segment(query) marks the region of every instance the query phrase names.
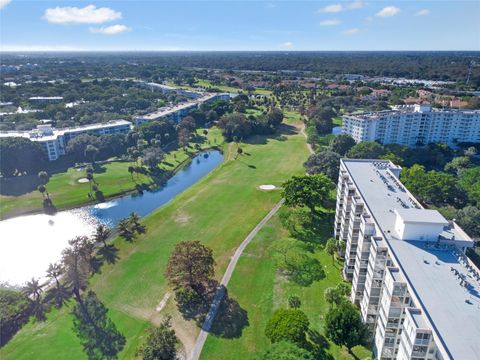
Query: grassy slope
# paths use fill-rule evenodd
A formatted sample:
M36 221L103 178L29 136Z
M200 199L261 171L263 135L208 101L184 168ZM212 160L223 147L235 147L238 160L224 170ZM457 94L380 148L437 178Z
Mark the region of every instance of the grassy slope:
M89 183L79 183L78 179L85 177L85 171L78 171L74 168L69 168L66 172L58 173L52 175L49 182L46 186L56 207L60 209L75 207L87 204L90 200L87 196L89 189ZM134 182L130 174L127 169L131 162L115 162L103 165L104 171L100 173L94 174L95 178L106 198L115 196L125 192L134 190L136 183L150 183L153 181L147 176L140 175ZM11 215L17 215L31 211L42 211L42 196L36 189L20 196L8 196L0 195L0 216L5 217ZM168 153L164 161L161 166L168 170L172 170L182 162L189 158L183 150L179 149ZM223 140L219 129L210 129L207 137L210 143L204 142L201 146L204 148L217 144L221 144ZM19 179L16 182L23 180Z
M280 192L264 192L257 190L257 186L263 184L279 185L292 175L302 172L302 163L307 155L303 136L297 134L288 137L287 141L256 137L251 140L256 144L243 144L244 155L236 160L228 160L217 169L145 220L149 232L131 245L118 240L120 261L115 265L104 266L103 273L93 278L92 287L109 308L116 325L127 336L127 347L120 356L127 359L132 357L148 321L158 323L161 315L154 310L168 290L163 275L165 264L174 245L181 241L194 239L199 240L212 248L217 262L217 277L221 277L234 250L253 227L258 223L280 198ZM71 331L71 321L66 308L50 314L46 323L26 325L0 352L0 359L18 359L35 357L45 359L56 359L67 353L70 359L84 358L78 341ZM198 331L197 327L180 319L171 299L164 311L172 312L177 333L187 344L193 342ZM228 149L234 153L236 145L229 145ZM235 157L226 153L226 159Z
M210 335L207 340L201 358L206 359L252 359L255 353L261 352L269 346L269 342L264 333L266 323L275 309L288 307L288 297L294 294L300 297L302 304L301 308L308 316L312 328L323 333L322 323L328 307L324 299L323 293L327 287L334 286L341 281L340 269L341 265L337 263L333 266L331 257L321 249L317 249L314 254L324 267L326 274L325 278L306 287L301 286L287 280L277 273L270 247L275 241L290 236L283 228L277 214L269 222L250 243L241 257L228 287L230 295L237 299L240 304L248 313L249 325L244 329L241 337L234 339L224 339ZM353 359L345 349L331 343L328 350L335 359ZM361 347L355 347L354 352L360 359L371 358L371 352ZM324 236L326 240L329 236L330 227L325 227Z

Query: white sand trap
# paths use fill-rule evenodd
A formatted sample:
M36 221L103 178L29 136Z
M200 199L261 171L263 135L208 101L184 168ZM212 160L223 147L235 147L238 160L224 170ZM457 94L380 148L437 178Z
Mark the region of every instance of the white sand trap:
M267 184L268 185L260 185L259 188L261 190L267 190L265 191L275 190L276 188L276 186Z
M81 178L77 180L79 181L77 182L82 183L87 183L90 181L86 178Z

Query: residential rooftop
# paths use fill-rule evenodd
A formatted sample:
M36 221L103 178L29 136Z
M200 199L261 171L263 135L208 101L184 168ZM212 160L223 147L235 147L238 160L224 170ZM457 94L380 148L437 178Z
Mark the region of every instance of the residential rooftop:
M443 218L438 212L424 209L395 176L395 171L389 170L389 161L343 159L345 166L370 212L373 216L390 252L417 301L423 313L446 351L455 359L478 359L480 352L480 292L480 280L476 278L474 265L460 252L452 250L454 245L460 249L467 246L472 246L473 242L469 237L458 225ZM440 232L435 240L402 239L395 228L398 212L408 219L417 219L416 223L426 227L433 222L439 226Z

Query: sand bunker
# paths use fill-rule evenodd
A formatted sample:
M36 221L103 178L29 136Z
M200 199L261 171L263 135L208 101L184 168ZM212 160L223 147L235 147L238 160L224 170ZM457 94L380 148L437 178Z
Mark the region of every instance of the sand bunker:
M82 183L87 183L90 181L86 178L81 178L77 180L79 181L77 182Z
M276 188L276 186L272 185L260 185L259 188L261 190L267 190L265 191L275 190Z

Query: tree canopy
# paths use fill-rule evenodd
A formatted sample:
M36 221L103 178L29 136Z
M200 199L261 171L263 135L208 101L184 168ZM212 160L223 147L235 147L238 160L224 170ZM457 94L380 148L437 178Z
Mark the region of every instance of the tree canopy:
M9 177L21 173L33 174L39 171L47 161L47 158L42 145L40 143L32 141L26 138L16 137L6 137L4 138L0 138L0 172L5 177Z
M147 338L144 344L139 349L138 353L143 360L176 360L178 339L174 331L171 326L171 318L167 317L158 327L151 327L148 332Z
M305 344L306 340L306 333L309 327L309 321L306 315L303 311L296 309L278 309L273 314L271 319L266 323L265 333L268 339L273 343L284 341L288 341L301 346Z
M322 173L328 176L331 180L336 182L338 178L339 174L340 160L341 156L337 153L332 151L327 150L314 154L310 155L306 162L305 161L304 166L308 174L318 174Z
M330 199L330 193L334 186L331 180L324 174L315 174L317 175L294 176L283 184L283 195L285 199L285 205L294 207L301 206L299 207L305 206L310 209L311 213L315 213L317 207L327 207Z
M357 345L363 344L366 340L367 333L366 328L361 319L360 313L354 305L347 301L344 301L338 306L330 308L325 318L325 332L328 338L337 344L346 346L350 352L351 348Z

